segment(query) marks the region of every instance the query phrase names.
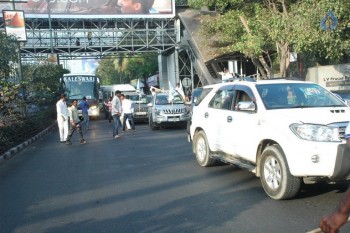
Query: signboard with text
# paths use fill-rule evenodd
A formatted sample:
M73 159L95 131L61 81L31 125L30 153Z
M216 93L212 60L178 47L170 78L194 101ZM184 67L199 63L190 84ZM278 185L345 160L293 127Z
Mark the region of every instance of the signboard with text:
M175 0L135 0L132 4L131 1L111 0L33 0L29 0L25 3L15 3L15 10L24 10L26 18L48 18L48 9L50 9L50 14L51 18L171 18L175 16ZM12 3L4 3L0 2L0 10L12 10ZM129 2L129 4L122 4L125 2Z

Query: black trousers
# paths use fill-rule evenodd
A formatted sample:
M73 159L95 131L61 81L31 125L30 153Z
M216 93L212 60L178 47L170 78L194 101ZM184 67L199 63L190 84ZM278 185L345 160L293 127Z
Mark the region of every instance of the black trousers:
M71 138L73 134L75 131L76 129L78 132L80 137L80 141L83 141L84 140L82 131L81 126L81 124L79 123L75 123L73 127L73 125L70 125L70 127L67 139L66 141L70 142L71 140Z

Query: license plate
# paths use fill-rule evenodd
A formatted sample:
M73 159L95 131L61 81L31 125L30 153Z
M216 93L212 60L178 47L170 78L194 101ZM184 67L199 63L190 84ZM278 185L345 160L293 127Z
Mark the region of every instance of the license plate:
M147 115L147 112L136 112L135 115Z
M179 118L168 118L168 121L172 122L176 122L179 121Z

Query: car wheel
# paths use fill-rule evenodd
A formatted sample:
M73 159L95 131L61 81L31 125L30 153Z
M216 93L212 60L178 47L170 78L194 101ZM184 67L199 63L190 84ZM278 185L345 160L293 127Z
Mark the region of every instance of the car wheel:
M212 166L215 164L215 160L214 159L210 157L210 151L206 135L205 134L203 131L200 131L196 133L194 137L194 143L195 153L196 159L199 165L203 167L207 167Z
M273 145L266 147L262 154L260 165L260 177L262 185L266 193L272 198L277 200L288 199L294 197L299 191L302 183L302 179L298 177L295 177L290 173L288 165L286 161L285 156L280 146L276 145Z
M155 124L154 124L152 116L150 116L149 119L149 125L152 130L155 130L156 128Z

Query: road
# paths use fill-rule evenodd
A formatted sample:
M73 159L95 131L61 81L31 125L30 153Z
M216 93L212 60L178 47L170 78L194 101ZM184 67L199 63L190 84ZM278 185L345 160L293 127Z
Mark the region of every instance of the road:
M57 130L32 144L0 167L0 233L89 233L114 233L118 232L138 233L173 232L230 233L234 232L245 233L287 233L304 232L318 227L319 217L333 210L348 185L305 185L300 195L293 200L279 201L272 200L264 193L259 180L251 173L232 166L220 166L208 168L200 168L196 163L184 129L166 129L151 131L146 124L136 124L136 132L125 132L120 139L112 139L111 127L105 120L91 121L91 129L84 134L88 143L84 145L78 144L78 136L74 135L71 146L60 144ZM346 226L342 232L350 232L350 227Z

